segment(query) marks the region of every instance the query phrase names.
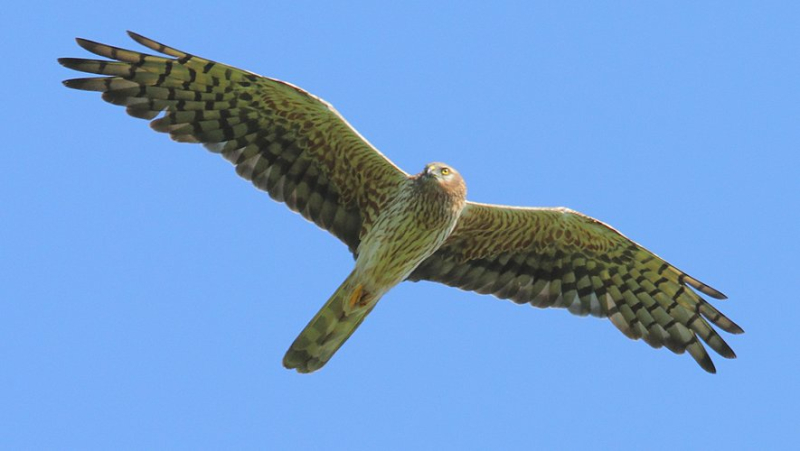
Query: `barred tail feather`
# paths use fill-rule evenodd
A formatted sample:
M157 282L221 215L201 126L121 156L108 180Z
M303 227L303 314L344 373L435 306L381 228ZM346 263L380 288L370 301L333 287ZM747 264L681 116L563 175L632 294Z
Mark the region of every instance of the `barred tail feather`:
M377 303L377 299L372 299L366 303L358 302L353 307L353 300L360 301L362 296L361 287L355 279L354 273L351 273L295 340L285 355L282 364L288 369L295 369L301 373L310 373L323 367L359 326L364 319L371 311Z

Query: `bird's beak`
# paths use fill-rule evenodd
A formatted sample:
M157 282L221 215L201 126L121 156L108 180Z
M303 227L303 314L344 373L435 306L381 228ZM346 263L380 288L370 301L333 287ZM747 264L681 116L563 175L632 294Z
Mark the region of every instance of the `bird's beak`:
M430 177L434 175L434 169L432 165L428 165L425 167L424 174L425 176Z

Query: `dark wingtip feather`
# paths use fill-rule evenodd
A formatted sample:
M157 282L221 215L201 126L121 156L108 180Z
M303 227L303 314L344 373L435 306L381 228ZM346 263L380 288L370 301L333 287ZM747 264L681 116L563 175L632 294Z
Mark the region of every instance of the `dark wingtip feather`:
M64 86L73 89L85 90L83 88L84 83L83 80L85 79L78 78L76 79L71 79L63 80L62 83Z
M687 284L692 287L701 292L716 299L723 300L728 298L721 292L702 282L692 277L687 274L683 274L681 277L683 283Z
M718 354L727 359L735 359L736 355L732 348L726 343L723 340L720 346L713 348Z
M91 51L91 49L99 45L102 45L97 42L93 41L83 38L75 38L76 41L79 46L87 50Z
M158 47L166 47L161 43L135 32L128 30L127 31L128 36L136 42L146 47L159 51Z
M163 50L165 47L164 45L137 33L133 32L129 30L127 33L129 37L139 44L146 47L159 52L164 53Z
M710 356L706 355L705 356L705 357L697 361L697 362L701 367L703 369L707 372L711 374L716 374L716 369L714 364Z
M128 35L135 41L141 45L157 52L176 58L183 58L190 55L188 53L165 45L159 42L131 31L127 31Z
M703 293L715 299L722 300L727 299L727 296L721 292L709 286L704 284L701 282L697 282L701 286L694 286Z

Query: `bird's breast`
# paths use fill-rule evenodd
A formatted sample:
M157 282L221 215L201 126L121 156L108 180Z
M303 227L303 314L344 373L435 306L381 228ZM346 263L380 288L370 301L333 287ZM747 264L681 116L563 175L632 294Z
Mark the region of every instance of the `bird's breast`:
M399 198L387 207L361 242L356 263L356 272L360 274L371 287L373 291L384 291L406 279L415 268L438 249L453 230L457 217L449 208L439 208L435 205L427 204L417 198Z

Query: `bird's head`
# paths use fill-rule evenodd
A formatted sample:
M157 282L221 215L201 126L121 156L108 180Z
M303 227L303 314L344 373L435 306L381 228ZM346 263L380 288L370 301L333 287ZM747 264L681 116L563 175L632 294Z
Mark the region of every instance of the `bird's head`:
M453 168L443 163L436 162L427 164L421 173L417 176L419 180L428 183L432 182L449 192L464 196L466 195L466 188L464 180L458 172Z

